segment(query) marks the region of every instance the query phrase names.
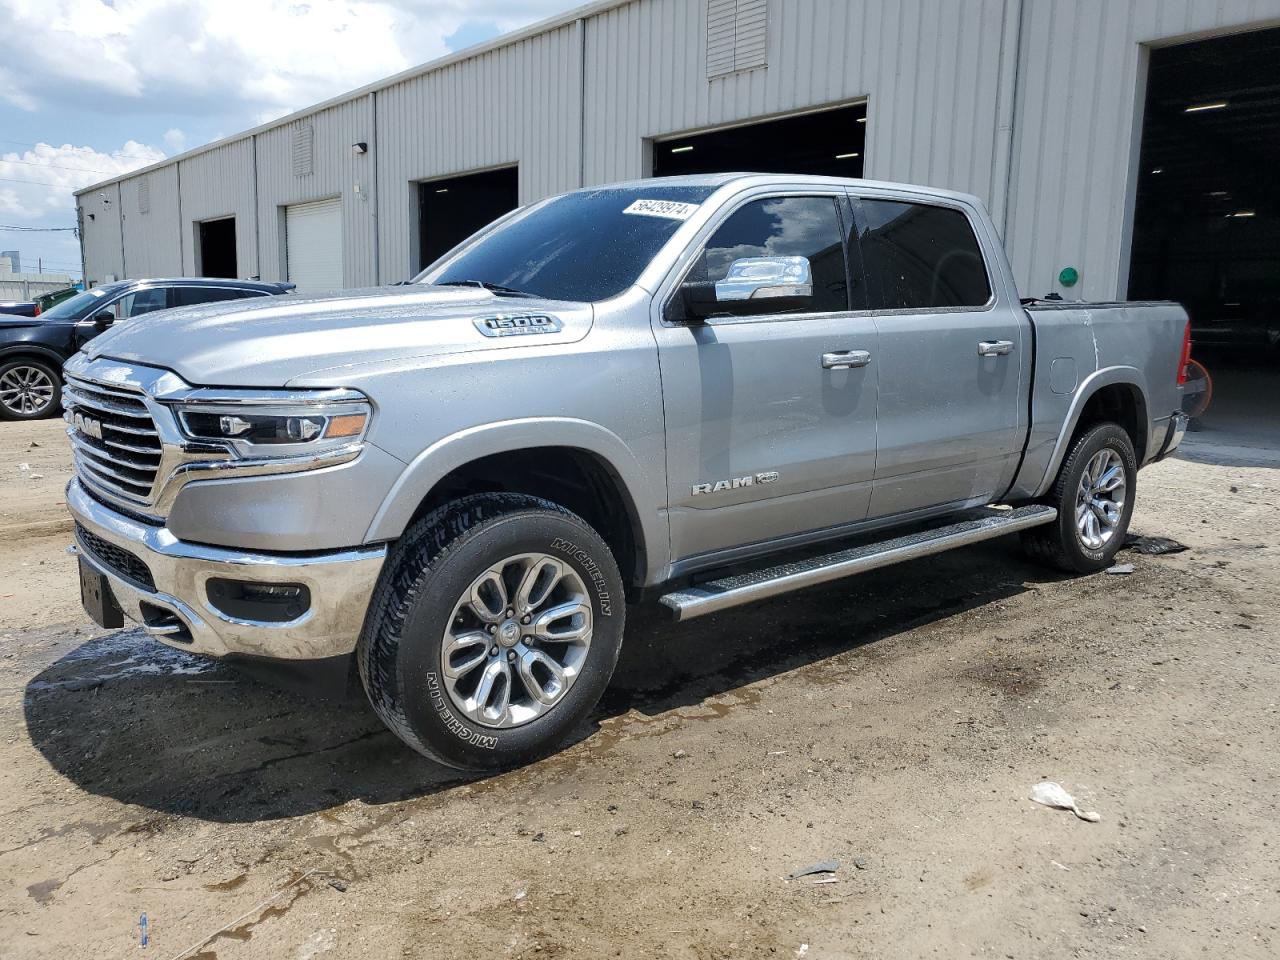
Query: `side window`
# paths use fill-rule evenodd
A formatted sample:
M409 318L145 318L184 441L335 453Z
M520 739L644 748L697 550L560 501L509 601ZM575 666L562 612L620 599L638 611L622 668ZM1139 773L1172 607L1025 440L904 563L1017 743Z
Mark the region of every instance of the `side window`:
M724 280L735 260L759 257L802 256L809 260L813 283L813 299L804 312L830 312L848 310L848 293L841 225L835 198L829 197L781 197L753 201L736 210L712 235L688 279L714 282ZM725 304L725 314L733 314L732 304Z
M926 309L944 307L981 307L988 302L991 292L982 252L967 217L961 211L949 208L894 201L862 199L860 203L864 221L860 241L870 309Z
M239 299L260 295L258 291L226 288L194 286L190 287L177 287L173 289L176 306L187 306L213 302Z
M112 308L117 320L123 320L139 316L146 313L168 308L166 288L145 288L133 292L123 297L114 304Z

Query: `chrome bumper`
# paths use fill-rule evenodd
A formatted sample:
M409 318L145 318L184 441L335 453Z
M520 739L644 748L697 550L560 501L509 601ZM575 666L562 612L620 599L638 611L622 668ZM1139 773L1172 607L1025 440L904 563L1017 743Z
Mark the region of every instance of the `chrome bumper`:
M1185 413L1178 411L1172 414L1164 443L1160 451L1154 459L1158 461L1163 460L1174 452L1180 444L1188 428L1189 419Z
M197 545L179 540L167 529L142 523L107 508L87 494L77 478L67 488L67 506L80 527L145 564L154 583L154 590L126 577L76 531L77 552L91 566L109 578L113 594L126 616L142 625L153 637L175 648L218 657L234 654L290 660L325 658L349 653L354 649L372 593L386 557L385 545L303 555L258 553ZM265 583L302 583L311 591L311 606L301 617L282 623L236 619L218 610L208 602L207 581L216 577Z

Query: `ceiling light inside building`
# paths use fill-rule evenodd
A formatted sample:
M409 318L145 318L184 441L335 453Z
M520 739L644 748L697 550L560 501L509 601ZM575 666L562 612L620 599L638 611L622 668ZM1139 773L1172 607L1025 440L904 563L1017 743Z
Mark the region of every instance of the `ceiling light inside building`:
M1231 218L1252 218L1256 216L1256 212L1252 210L1241 210L1243 211L1238 211L1230 215Z
M856 158L861 155L857 152L853 152L849 153L845 153L836 155L835 159L847 159Z
M1196 113L1214 111L1225 109L1229 106L1229 101L1215 101L1203 103L1188 105L1183 112L1190 113Z
M674 154L681 153L685 153L690 152L694 150L694 146L682 146L678 147L672 148L670 152Z

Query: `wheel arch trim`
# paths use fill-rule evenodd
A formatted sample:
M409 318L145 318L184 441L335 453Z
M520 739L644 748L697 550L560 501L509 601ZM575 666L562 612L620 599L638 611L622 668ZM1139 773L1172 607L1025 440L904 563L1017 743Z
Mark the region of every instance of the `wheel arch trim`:
M594 456L612 473L617 482L618 493L629 510L636 546L646 568L637 571L648 583L655 568L664 568L666 561L665 538L659 511L645 510L646 471L619 436L599 424L574 418L543 417L494 422L467 428L434 442L408 464L380 505L366 533L365 542L389 541L401 537L417 510L440 481L458 469L483 458L510 451L549 448L574 449Z
M1139 429L1145 429L1149 435L1152 427L1149 415L1148 393L1145 374L1135 366L1117 365L1103 368L1086 377L1077 389L1056 441L1044 473L1034 493L1035 498L1042 496L1050 489L1068 451L1084 409L1097 393L1106 387L1117 386L1128 387L1135 393L1139 404L1137 420ZM1150 453L1150 435L1146 443L1146 450Z
M61 378L65 357L54 349L38 343L28 342L16 342L0 346L0 363L5 363L15 359L26 357L47 362L51 364Z

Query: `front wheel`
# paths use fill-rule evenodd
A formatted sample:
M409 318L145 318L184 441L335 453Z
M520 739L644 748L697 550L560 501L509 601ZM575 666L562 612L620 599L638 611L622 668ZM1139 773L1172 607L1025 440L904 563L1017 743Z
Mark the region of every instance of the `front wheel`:
M21 358L0 363L0 420L33 420L56 415L61 408L60 401L61 377L53 366L41 360Z
M622 640L624 619L623 586L614 558L600 536L578 516L546 500L511 493L469 496L443 506L414 525L389 558L358 645L359 674L376 713L409 746L433 760L458 769L492 770L524 763L551 752L594 707L612 675Z
M1132 514L1136 489L1137 463L1132 441L1126 431L1116 423L1103 423L1091 428L1076 439L1062 465L1047 502L1058 509L1058 517L1055 523L1032 529L1023 534L1024 547L1033 558L1068 572L1089 573L1109 567L1123 544Z

